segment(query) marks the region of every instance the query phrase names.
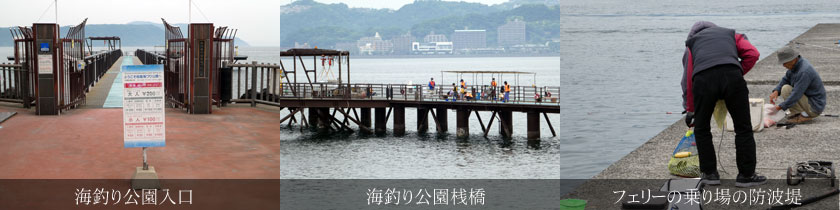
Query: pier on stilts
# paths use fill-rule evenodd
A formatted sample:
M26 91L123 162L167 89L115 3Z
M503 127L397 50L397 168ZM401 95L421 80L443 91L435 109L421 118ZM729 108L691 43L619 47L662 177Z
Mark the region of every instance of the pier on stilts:
M322 132L354 131L350 125L355 125L361 133L383 135L388 128L387 122L393 117L392 134L398 136L405 135L406 131L405 115L407 108L417 112L417 132L428 132L430 120L437 132L449 132L448 110L455 110L456 125L455 132L457 137L464 138L470 136L470 119L475 116L481 127L480 134L487 138L494 123L498 121L499 133L508 140L513 134L513 112L527 113L527 137L531 145L539 146L541 120L544 119L553 137L557 135L548 114L560 113L559 100L555 97L547 96L553 93L559 93L559 87L511 86L508 100L504 102L502 94L503 84L499 84L494 91L489 85L466 85L466 92L475 97L468 99L462 94L455 96L448 91L453 88L448 85L439 85L432 91L426 85L408 84L385 84L351 83L349 52L324 49L291 49L280 53L281 57L292 61L291 65L282 62L278 65L265 66L281 72L281 80L279 86L252 87L251 90L264 90L260 96L246 93L240 98L257 97L274 99L260 102L285 108L290 112L280 118L281 123L299 124L301 129L312 128ZM526 72L504 71L452 71L456 74L477 73L485 73L497 75L508 75L533 74ZM482 119L478 112L491 112L491 119ZM318 65L327 62L339 66L325 69L326 64ZM231 65L235 68L260 65ZM248 103L249 99L234 99ZM337 71L337 76L329 72L323 71ZM322 78L329 74L331 78Z

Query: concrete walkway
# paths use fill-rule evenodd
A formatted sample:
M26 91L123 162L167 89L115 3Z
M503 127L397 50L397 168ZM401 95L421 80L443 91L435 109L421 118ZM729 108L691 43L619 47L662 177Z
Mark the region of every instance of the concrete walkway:
M774 183L760 186L764 188L803 188L801 193L804 198L831 190L828 180L809 180L803 185L790 187L784 184L787 167L799 161L816 160L828 160L840 165L840 156L838 152L840 137L840 118L818 117L814 121L788 129L772 127L755 134L757 157L757 172L773 179ZM563 197L589 200L588 209L621 207L616 203L617 196L612 193L623 185L633 188L634 183L648 182L643 180L660 179L647 184L645 188L658 190L664 179L679 178L668 174L667 163L675 146L687 129L683 120L679 120L644 144L575 189ZM828 101L823 114L840 114L840 48L836 43L840 37L840 24L818 24L791 41L801 43L798 48L802 56L811 62L825 83ZM767 99L772 90L787 70L777 63L777 57L775 52L762 59L746 76L751 98L762 98ZM738 173L735 162L734 132L725 132L721 140L719 130L713 128L714 140L720 163L718 167L722 177L723 183L719 188L727 188L734 192L739 189L734 187L734 179ZM838 209L838 197L835 195L816 204L807 206L808 209ZM710 205L712 209L730 208L735 209L742 209L746 206L728 205ZM620 185L603 185L612 181L618 181ZM708 187L705 189L714 192L716 188ZM806 192L805 188L816 188ZM761 209L770 207L765 204Z
M87 99L85 104L80 108L116 108L121 107L122 99L121 79L120 70L122 65L132 65L136 63L141 63L137 57L131 56L124 56L118 59L114 64L96 84L91 88L86 97ZM112 90L116 81L117 81L120 85Z
M123 148L122 109L72 109L59 115L37 116L34 111L16 107L0 106L0 112L18 112L16 116L2 123L0 132L0 179L130 179L135 167L142 164L141 148ZM278 113L248 106L229 106L222 109L217 109L210 115L191 115L180 109L166 109L166 147L151 147L148 151L149 164L155 167L160 179L280 179L279 150L280 140Z

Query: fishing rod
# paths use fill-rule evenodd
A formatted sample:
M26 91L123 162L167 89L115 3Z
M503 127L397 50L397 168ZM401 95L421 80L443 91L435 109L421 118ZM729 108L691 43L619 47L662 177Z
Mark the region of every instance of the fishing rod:
M662 114L666 115L679 114L684 114L684 112L682 111L678 111L674 112L670 111L666 111L664 112L621 112L620 114L630 115L634 115L653 114ZM608 113L598 112L587 112L587 115L602 114L606 114ZM612 114L614 113L610 113L608 114Z

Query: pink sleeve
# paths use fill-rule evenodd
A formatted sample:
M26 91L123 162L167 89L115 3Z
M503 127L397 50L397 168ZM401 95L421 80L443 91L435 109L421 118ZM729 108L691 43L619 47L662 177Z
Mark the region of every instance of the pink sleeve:
M754 66L761 54L758 51L749 41L743 34L735 34L736 42L736 46L738 51L738 55L741 59L741 65L743 69L743 74L745 74L751 70Z
M694 112L695 106L694 108L693 89L693 58L690 50L687 46L683 58L684 69L682 81L681 85L683 90L683 104L686 112Z

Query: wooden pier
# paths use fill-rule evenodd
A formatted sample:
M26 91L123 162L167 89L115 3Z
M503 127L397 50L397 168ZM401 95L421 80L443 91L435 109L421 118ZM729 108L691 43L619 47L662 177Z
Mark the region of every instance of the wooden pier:
M549 97L545 93L559 93L559 87L511 86L508 100L504 101L502 95L489 93L502 92L502 86L494 87L487 85L466 85L460 88L467 90L476 97L467 99L461 95L457 96L449 92L451 86L441 85L432 90L425 85L389 84L372 84L350 83L349 53L340 51L319 49L292 49L281 53L281 57L292 57L293 68L289 69L281 62L278 67L284 70L282 74L285 81L281 85L278 92L262 93L263 102L266 97L275 99L264 102L288 109L290 113L280 118L282 122L299 123L302 127L316 127L323 131L353 131L348 125L354 124L364 133L380 135L386 133L388 120L393 115L393 134L398 136L405 135L405 118L406 108L413 108L417 113L417 131L423 133L429 130L429 120L433 122L437 132L449 132L448 117L448 110L456 110L456 119L455 132L457 137L464 138L470 136L469 123L471 117L475 116L481 126L480 133L487 137L495 120L499 119L499 130L502 137L509 138L513 135L513 112L527 113L527 134L529 142L538 145L540 136L540 118L545 119L553 136L557 135L547 114L560 113L559 100L555 97ZM338 80L331 83L317 82L318 57L338 57ZM296 74L301 71L306 75L307 82L297 82ZM302 57L313 57L312 68L307 68ZM491 118L484 122L478 112L491 112ZM270 86L254 87L252 89L274 90L279 88ZM240 68L246 65L232 65Z

